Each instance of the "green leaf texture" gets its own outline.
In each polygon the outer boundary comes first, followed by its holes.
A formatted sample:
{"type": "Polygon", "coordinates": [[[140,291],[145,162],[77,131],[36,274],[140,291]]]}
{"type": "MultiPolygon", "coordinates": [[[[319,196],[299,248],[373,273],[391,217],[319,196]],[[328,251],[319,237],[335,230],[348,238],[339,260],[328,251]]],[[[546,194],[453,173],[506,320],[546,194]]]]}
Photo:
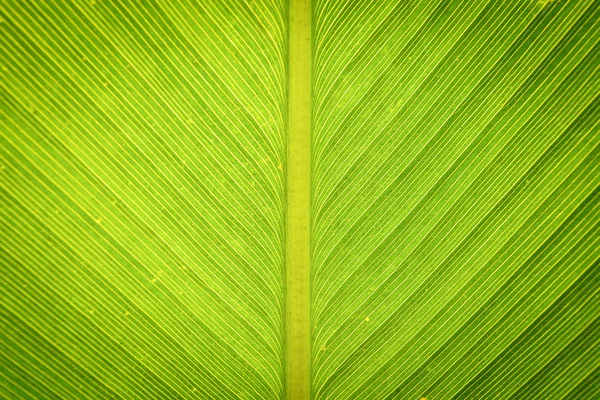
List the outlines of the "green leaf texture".
{"type": "Polygon", "coordinates": [[[102,0],[34,1],[0,0],[0,399],[302,399],[285,374],[310,385],[312,399],[599,399],[600,387],[600,0],[312,0],[291,0],[312,7],[312,61],[306,43],[289,43],[288,0],[150,0],[146,1],[102,0]],[[310,263],[310,291],[292,305],[286,262],[290,215],[307,205],[287,201],[299,190],[298,200],[310,196],[310,232],[310,245],[302,253],[310,263]],[[305,349],[310,351],[310,373],[291,374],[289,311],[310,301],[305,349]],[[311,141],[310,155],[294,166],[298,176],[310,177],[310,186],[287,175],[291,134],[310,130],[295,146],[311,141]],[[287,115],[308,111],[312,95],[312,129],[287,115]],[[306,58],[289,67],[292,45],[307,49],[306,58]],[[287,96],[291,70],[299,77],[287,96]],[[300,62],[313,68],[301,74],[300,62]]]}
{"type": "Polygon", "coordinates": [[[284,388],[284,192],[287,23],[287,5],[282,1],[137,1],[0,1],[0,398],[69,399],[282,398],[284,388]]]}
{"type": "Polygon", "coordinates": [[[312,270],[312,390],[314,399],[599,399],[600,303],[599,228],[600,138],[599,129],[600,3],[596,1],[420,1],[314,0],[313,41],[312,270]]]}

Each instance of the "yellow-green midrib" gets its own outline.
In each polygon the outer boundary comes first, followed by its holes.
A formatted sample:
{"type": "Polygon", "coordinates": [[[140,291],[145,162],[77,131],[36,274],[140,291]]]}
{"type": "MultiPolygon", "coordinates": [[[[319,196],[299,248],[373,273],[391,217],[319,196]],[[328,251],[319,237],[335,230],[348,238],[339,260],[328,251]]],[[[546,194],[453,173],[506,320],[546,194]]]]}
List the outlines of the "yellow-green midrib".
{"type": "Polygon", "coordinates": [[[291,0],[289,9],[288,114],[287,205],[286,271],[287,275],[286,288],[286,375],[287,399],[300,400],[311,398],[310,359],[311,330],[310,323],[310,307],[311,221],[310,208],[311,168],[312,70],[312,31],[311,0],[291,0]]]}

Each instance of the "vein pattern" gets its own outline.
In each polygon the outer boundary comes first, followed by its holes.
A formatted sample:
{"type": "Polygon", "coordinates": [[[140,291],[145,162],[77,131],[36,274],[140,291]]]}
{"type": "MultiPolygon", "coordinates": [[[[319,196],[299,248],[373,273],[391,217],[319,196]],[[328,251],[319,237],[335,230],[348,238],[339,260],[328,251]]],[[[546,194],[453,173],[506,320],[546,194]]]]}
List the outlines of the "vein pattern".
{"type": "Polygon", "coordinates": [[[282,398],[284,377],[284,197],[287,5],[281,1],[162,2],[90,1],[0,3],[0,398],[160,398],[282,398]]]}
{"type": "Polygon", "coordinates": [[[314,5],[313,68],[311,327],[312,389],[314,399],[393,399],[594,398],[598,396],[599,342],[600,295],[599,234],[600,135],[599,130],[600,3],[596,1],[352,1],[316,0],[314,5]]]}

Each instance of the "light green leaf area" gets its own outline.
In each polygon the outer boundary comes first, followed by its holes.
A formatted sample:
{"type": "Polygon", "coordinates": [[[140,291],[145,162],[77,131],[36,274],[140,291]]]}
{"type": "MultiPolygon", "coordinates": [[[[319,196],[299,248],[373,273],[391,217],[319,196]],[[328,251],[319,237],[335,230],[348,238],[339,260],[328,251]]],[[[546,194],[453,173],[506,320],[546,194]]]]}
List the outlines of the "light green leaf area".
{"type": "Polygon", "coordinates": [[[284,191],[287,24],[287,5],[278,0],[250,3],[239,1],[141,1],[73,1],[0,1],[0,398],[70,399],[279,398],[284,394],[284,191]]]}
{"type": "Polygon", "coordinates": [[[112,0],[0,1],[0,399],[307,399],[350,399],[599,399],[600,387],[600,0],[443,1],[439,0],[293,0],[292,7],[285,0],[129,1],[112,0]],[[285,282],[295,276],[310,277],[310,293],[303,282],[285,282]]]}
{"type": "Polygon", "coordinates": [[[596,1],[314,1],[312,208],[312,391],[315,399],[591,399],[600,397],[600,268],[599,264],[600,104],[600,4],[596,1]]]}

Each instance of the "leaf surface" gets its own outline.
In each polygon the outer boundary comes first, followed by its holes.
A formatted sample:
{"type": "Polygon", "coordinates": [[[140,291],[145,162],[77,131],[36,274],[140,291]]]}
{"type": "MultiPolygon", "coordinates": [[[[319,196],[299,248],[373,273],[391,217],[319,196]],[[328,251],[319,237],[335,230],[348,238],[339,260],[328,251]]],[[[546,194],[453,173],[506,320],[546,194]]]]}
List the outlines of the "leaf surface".
{"type": "Polygon", "coordinates": [[[599,143],[599,2],[590,1],[447,2],[443,1],[315,1],[314,15],[312,241],[312,375],[314,399],[562,398],[576,392],[593,399],[590,382],[598,371],[599,265],[598,227],[599,143]]]}
{"type": "Polygon", "coordinates": [[[292,7],[284,0],[161,1],[136,2],[94,0],[55,2],[0,1],[0,398],[155,398],[250,399],[305,398],[308,385],[313,399],[593,399],[600,396],[600,76],[600,2],[596,0],[458,1],[422,0],[295,0],[292,7]],[[303,276],[296,293],[288,279],[303,276]],[[289,15],[296,8],[307,15],[289,15]]]}
{"type": "Polygon", "coordinates": [[[0,246],[0,385],[3,398],[277,398],[283,395],[284,213],[286,11],[283,1],[262,1],[253,6],[236,1],[202,2],[153,2],[78,1],[74,2],[2,2],[0,32],[0,165],[0,224],[2,232],[0,246]]]}

